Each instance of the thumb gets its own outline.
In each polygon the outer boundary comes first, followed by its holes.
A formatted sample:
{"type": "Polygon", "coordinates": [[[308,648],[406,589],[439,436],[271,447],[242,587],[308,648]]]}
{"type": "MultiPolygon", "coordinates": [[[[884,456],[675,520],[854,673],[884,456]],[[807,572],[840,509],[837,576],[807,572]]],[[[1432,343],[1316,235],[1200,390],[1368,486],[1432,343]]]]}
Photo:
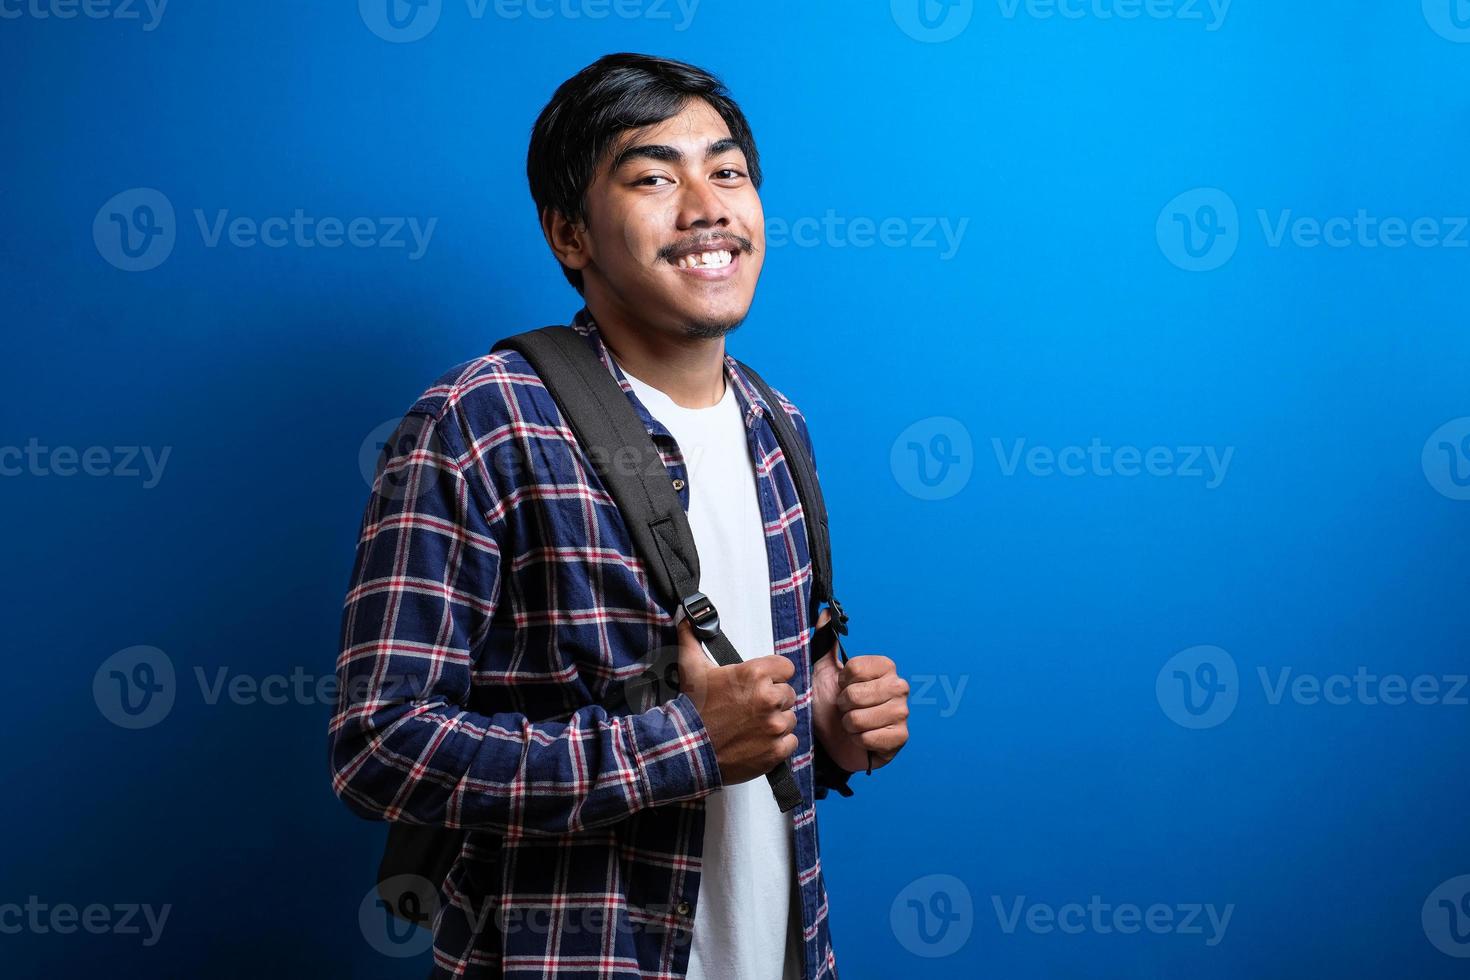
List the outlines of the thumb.
{"type": "Polygon", "coordinates": [[[679,687],[682,692],[688,694],[698,707],[702,705],[707,687],[706,675],[715,666],[694,632],[688,619],[683,619],[677,624],[679,687]]]}

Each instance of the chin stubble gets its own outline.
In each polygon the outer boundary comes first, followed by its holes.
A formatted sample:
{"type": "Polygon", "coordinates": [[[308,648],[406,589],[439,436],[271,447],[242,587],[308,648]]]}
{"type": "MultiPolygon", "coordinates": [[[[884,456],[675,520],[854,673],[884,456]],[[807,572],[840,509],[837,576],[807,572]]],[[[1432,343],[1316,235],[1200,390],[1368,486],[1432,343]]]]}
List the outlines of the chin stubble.
{"type": "Polygon", "coordinates": [[[692,320],[686,323],[684,330],[685,337],[691,339],[716,339],[734,331],[744,322],[745,316],[733,319],[728,318],[692,320]]]}

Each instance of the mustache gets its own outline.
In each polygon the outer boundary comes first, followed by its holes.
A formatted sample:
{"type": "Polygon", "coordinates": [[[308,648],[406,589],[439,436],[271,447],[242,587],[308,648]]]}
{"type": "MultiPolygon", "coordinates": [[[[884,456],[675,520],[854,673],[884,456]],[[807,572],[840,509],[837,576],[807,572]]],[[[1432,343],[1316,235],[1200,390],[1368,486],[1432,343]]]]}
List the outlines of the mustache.
{"type": "Polygon", "coordinates": [[[754,251],[753,241],[742,236],[727,233],[721,235],[692,238],[665,246],[658,251],[657,258],[666,261],[689,251],[704,251],[727,250],[748,254],[754,251]]]}

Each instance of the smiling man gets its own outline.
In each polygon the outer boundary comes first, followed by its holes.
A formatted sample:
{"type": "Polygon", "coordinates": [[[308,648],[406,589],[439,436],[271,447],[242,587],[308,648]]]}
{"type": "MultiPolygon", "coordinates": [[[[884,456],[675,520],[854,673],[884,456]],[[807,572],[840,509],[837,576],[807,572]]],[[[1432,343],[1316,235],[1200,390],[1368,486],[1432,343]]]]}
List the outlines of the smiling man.
{"type": "Polygon", "coordinates": [[[597,978],[681,977],[757,980],[836,978],[814,802],[847,787],[850,773],[885,766],[907,742],[908,685],[887,656],[837,657],[813,641],[831,611],[817,608],[805,516],[769,413],[785,412],[812,453],[805,417],[781,393],[771,405],[726,350],[724,338],[746,319],[765,257],[759,156],[746,118],[715,77],[689,64],[621,53],[602,58],[561,85],[534,125],[528,157],[529,183],[549,248],[585,302],[571,323],[619,385],[659,450],[700,552],[701,582],[742,662],[720,667],[679,612],[660,603],[618,511],[527,358],[507,350],[458,365],[423,393],[388,446],[365,514],[343,617],[339,700],[329,733],[334,791],[364,817],[463,831],[433,918],[434,976],[597,978]],[[626,688],[665,649],[677,651],[677,689],[644,711],[630,706],[626,688]],[[789,761],[802,802],[783,814],[764,776],[789,761]]]}

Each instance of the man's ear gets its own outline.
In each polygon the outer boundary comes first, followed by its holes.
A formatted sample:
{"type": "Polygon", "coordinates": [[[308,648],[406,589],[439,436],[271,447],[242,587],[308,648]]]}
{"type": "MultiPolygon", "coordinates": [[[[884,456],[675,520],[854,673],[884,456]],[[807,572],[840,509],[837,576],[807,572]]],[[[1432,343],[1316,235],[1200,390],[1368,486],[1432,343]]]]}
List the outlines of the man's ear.
{"type": "Polygon", "coordinates": [[[574,223],[554,208],[546,208],[541,220],[543,234],[549,246],[561,264],[576,271],[584,269],[590,262],[589,239],[584,222],[574,223]]]}

